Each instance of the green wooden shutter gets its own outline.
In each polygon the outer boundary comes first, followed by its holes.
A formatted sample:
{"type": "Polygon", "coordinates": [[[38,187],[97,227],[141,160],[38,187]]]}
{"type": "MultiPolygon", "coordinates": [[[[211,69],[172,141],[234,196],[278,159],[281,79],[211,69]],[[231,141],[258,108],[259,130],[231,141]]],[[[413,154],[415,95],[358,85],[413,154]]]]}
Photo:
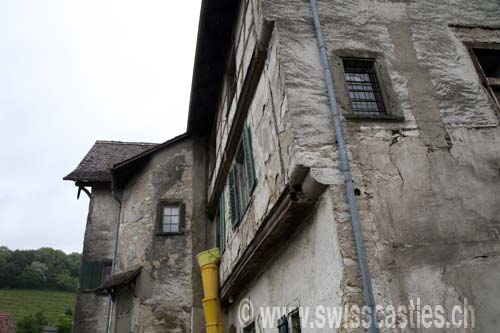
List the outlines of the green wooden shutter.
{"type": "Polygon", "coordinates": [[[101,281],[102,273],[102,268],[103,264],[100,262],[82,262],[80,277],[80,290],[89,290],[96,289],[99,285],[101,281]]]}
{"type": "Polygon", "coordinates": [[[90,289],[89,287],[91,283],[92,266],[92,262],[82,262],[80,274],[80,278],[79,287],[81,290],[85,290],[90,289]]]}
{"type": "Polygon", "coordinates": [[[95,262],[93,263],[92,276],[92,288],[90,289],[95,289],[100,285],[102,276],[102,271],[103,263],[101,262],[95,262]]]}
{"type": "Polygon", "coordinates": [[[240,214],[239,209],[240,205],[239,204],[239,196],[237,187],[236,170],[234,166],[233,166],[230,171],[229,176],[229,185],[230,199],[231,219],[233,227],[235,227],[238,225],[239,221],[240,214]]]}
{"type": "Polygon", "coordinates": [[[250,194],[253,189],[255,182],[255,173],[253,155],[251,141],[251,135],[249,126],[246,124],[243,133],[243,137],[244,159],[245,169],[247,181],[248,194],[250,194]]]}
{"type": "Polygon", "coordinates": [[[224,198],[224,192],[222,192],[220,197],[219,210],[219,216],[220,236],[220,241],[219,239],[220,245],[219,243],[221,253],[224,252],[225,248],[225,239],[226,241],[225,232],[225,208],[224,203],[225,205],[224,198]]]}

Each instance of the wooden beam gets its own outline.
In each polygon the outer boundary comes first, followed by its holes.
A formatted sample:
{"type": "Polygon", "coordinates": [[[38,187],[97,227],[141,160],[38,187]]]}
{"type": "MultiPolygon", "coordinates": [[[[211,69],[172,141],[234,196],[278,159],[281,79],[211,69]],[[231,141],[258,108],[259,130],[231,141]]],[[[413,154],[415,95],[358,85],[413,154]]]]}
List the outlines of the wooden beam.
{"type": "Polygon", "coordinates": [[[228,305],[231,297],[235,299],[257,275],[261,272],[263,267],[271,258],[273,253],[276,253],[281,250],[284,244],[307,218],[311,212],[314,205],[313,201],[306,198],[299,192],[295,192],[289,185],[282,193],[270,212],[260,226],[252,240],[245,250],[228,277],[220,288],[220,297],[223,304],[228,305]]]}
{"type": "Polygon", "coordinates": [[[222,156],[222,160],[216,176],[213,189],[209,196],[207,208],[207,213],[210,219],[214,219],[218,205],[220,195],[223,190],[230,168],[238,147],[248,112],[254,96],[263,71],[267,54],[267,49],[261,49],[256,47],[253,53],[245,81],[242,88],[237,105],[236,110],[228,136],[225,152],[222,156]]]}
{"type": "Polygon", "coordinates": [[[214,181],[214,185],[211,193],[208,193],[207,213],[209,218],[213,219],[216,213],[220,196],[222,192],[242,135],[243,130],[250,106],[256,93],[257,87],[265,67],[271,37],[274,30],[274,22],[264,20],[259,30],[255,48],[253,52],[238,100],[235,113],[226,143],[224,154],[222,155],[221,162],[214,181]]]}

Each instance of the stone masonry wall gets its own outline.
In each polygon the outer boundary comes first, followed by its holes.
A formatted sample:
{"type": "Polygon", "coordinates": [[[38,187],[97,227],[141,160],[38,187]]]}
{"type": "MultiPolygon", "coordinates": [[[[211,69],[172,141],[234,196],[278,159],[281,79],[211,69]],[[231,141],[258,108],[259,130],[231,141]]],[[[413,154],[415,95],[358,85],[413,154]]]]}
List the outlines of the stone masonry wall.
{"type": "MultiPolygon", "coordinates": [[[[194,207],[199,210],[204,208],[199,202],[204,201],[203,190],[193,193],[193,146],[197,143],[192,139],[184,139],[156,152],[145,168],[130,180],[123,191],[117,262],[117,273],[139,266],[144,267],[137,283],[137,296],[132,314],[132,323],[131,332],[190,332],[192,312],[201,307],[201,298],[195,301],[193,294],[200,295],[201,283],[197,274],[193,275],[198,269],[193,259],[193,248],[205,245],[193,245],[193,240],[200,241],[205,233],[205,222],[200,211],[194,212],[194,207]],[[159,227],[157,214],[160,201],[182,202],[184,206],[184,233],[179,235],[158,235],[159,227]],[[192,216],[197,216],[196,221],[192,216]]],[[[196,162],[203,166],[203,155],[196,155],[196,162]]],[[[196,177],[204,184],[203,172],[199,172],[196,177]]]]}
{"type": "MultiPolygon", "coordinates": [[[[93,186],[89,207],[88,217],[84,240],[82,261],[95,262],[111,261],[113,257],[113,242],[118,209],[118,204],[111,194],[111,188],[110,184],[100,185],[93,186]]],[[[108,296],[103,294],[97,294],[92,291],[79,291],[77,295],[77,302],[75,307],[74,328],[74,333],[99,332],[104,332],[108,305],[108,296]]]]}

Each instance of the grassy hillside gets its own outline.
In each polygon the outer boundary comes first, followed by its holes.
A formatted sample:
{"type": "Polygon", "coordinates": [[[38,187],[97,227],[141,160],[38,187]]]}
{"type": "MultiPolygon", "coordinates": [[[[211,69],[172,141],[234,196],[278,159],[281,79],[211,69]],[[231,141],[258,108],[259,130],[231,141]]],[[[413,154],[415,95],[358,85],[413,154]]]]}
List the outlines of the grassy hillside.
{"type": "Polygon", "coordinates": [[[63,314],[68,307],[74,308],[76,297],[75,293],[54,291],[28,290],[12,290],[0,289],[0,312],[7,312],[12,314],[15,320],[22,319],[25,315],[34,314],[39,311],[42,311],[49,322],[49,325],[55,325],[57,322],[57,317],[63,314]]]}

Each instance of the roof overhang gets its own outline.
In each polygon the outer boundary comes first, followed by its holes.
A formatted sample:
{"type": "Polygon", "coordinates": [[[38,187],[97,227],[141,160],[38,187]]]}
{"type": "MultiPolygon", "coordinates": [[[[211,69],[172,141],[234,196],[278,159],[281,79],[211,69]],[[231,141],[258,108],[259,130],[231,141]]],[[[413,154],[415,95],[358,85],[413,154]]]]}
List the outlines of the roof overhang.
{"type": "Polygon", "coordinates": [[[190,133],[205,135],[211,130],[214,116],[216,111],[226,60],[227,51],[230,44],[234,25],[241,0],[203,0],[201,7],[196,50],[193,72],[187,130],[190,133]]]}
{"type": "Polygon", "coordinates": [[[98,292],[106,291],[114,298],[117,289],[122,288],[128,286],[132,287],[134,289],[136,280],[140,274],[142,270],[142,265],[131,270],[113,275],[100,286],[97,289],[98,292]]]}

